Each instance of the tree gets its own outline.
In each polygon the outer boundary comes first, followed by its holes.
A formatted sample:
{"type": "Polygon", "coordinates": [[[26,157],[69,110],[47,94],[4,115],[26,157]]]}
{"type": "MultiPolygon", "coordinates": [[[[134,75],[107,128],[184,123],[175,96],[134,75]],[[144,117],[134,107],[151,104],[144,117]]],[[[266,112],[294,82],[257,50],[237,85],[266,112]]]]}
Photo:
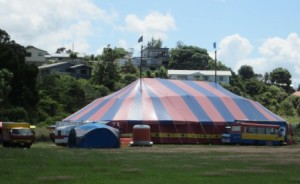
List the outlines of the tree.
{"type": "Polygon", "coordinates": [[[121,66],[121,71],[122,73],[137,74],[139,73],[139,69],[138,71],[137,67],[135,67],[131,61],[127,61],[129,62],[125,62],[125,64],[121,66]]]}
{"type": "Polygon", "coordinates": [[[184,45],[180,42],[178,42],[177,47],[173,49],[171,49],[170,53],[170,57],[169,68],[171,69],[192,70],[204,70],[209,69],[208,66],[209,61],[212,60],[209,55],[208,56],[207,50],[194,46],[188,46],[184,45]]]}
{"type": "Polygon", "coordinates": [[[10,84],[12,80],[13,77],[13,73],[9,72],[7,69],[3,69],[1,70],[0,71],[0,103],[1,105],[4,101],[5,103],[6,98],[9,94],[11,90],[11,88],[12,88],[10,84]]]}
{"type": "Polygon", "coordinates": [[[155,71],[155,77],[158,78],[166,78],[164,79],[168,78],[168,73],[165,67],[163,66],[160,67],[160,68],[155,71]]]}
{"type": "MultiPolygon", "coordinates": [[[[219,61],[217,61],[216,65],[216,69],[219,70],[229,70],[231,69],[219,61]]],[[[206,70],[215,70],[215,61],[213,60],[209,60],[207,65],[206,70]]]]}
{"type": "Polygon", "coordinates": [[[151,41],[147,43],[147,47],[150,48],[161,48],[162,47],[162,43],[161,39],[157,39],[157,40],[152,37],[151,41]]]}
{"type": "Polygon", "coordinates": [[[298,116],[300,116],[300,97],[299,96],[291,95],[289,96],[285,99],[289,101],[293,104],[293,108],[294,107],[296,111],[298,116]]]}
{"type": "MultiPolygon", "coordinates": [[[[236,72],[231,71],[232,76],[231,77],[230,82],[230,86],[233,86],[231,87],[235,89],[231,90],[229,89],[232,92],[238,95],[243,96],[244,96],[245,90],[243,83],[243,82],[240,76],[235,73],[236,72]]],[[[225,88],[227,89],[229,88],[225,88]]]]}
{"type": "Polygon", "coordinates": [[[281,67],[275,69],[271,72],[270,73],[270,77],[271,83],[282,87],[283,88],[288,92],[289,91],[291,87],[290,88],[291,82],[291,75],[289,71],[288,70],[281,67]]]}
{"type": "Polygon", "coordinates": [[[115,51],[116,58],[123,58],[130,53],[123,48],[116,48],[114,49],[115,51]]]}
{"type": "Polygon", "coordinates": [[[241,92],[240,88],[239,88],[235,86],[229,85],[231,84],[222,83],[221,84],[224,88],[237,95],[242,96],[242,92],[241,92]]]}
{"type": "MultiPolygon", "coordinates": [[[[63,118],[62,116],[68,113],[72,113],[76,111],[92,101],[94,99],[102,96],[102,91],[101,87],[97,85],[93,85],[89,80],[81,79],[77,79],[68,75],[58,74],[54,73],[43,77],[38,80],[38,85],[37,85],[41,99],[38,104],[39,110],[39,116],[39,121],[46,121],[43,117],[47,119],[52,117],[52,119],[63,118]]],[[[106,91],[103,95],[107,95],[106,91]]]]}
{"type": "Polygon", "coordinates": [[[138,76],[134,74],[127,73],[123,75],[122,78],[122,83],[125,85],[123,86],[130,84],[139,78],[138,77],[138,76]]]}
{"type": "Polygon", "coordinates": [[[270,75],[267,71],[264,75],[263,80],[266,84],[270,84],[271,83],[270,79],[270,75]]]}
{"type": "Polygon", "coordinates": [[[279,111],[278,113],[282,115],[291,116],[295,116],[296,114],[296,110],[293,105],[291,101],[286,99],[287,100],[282,101],[279,105],[279,111]]]}
{"type": "Polygon", "coordinates": [[[78,53],[76,52],[71,52],[69,56],[71,60],[72,59],[73,60],[77,58],[78,53]]]}
{"type": "Polygon", "coordinates": [[[0,29],[0,44],[6,44],[10,42],[10,37],[8,33],[4,30],[0,29]]]}
{"type": "Polygon", "coordinates": [[[259,81],[254,78],[253,78],[246,80],[244,83],[245,92],[251,96],[252,97],[253,97],[262,93],[263,88],[265,84],[263,82],[259,81]]]}
{"type": "Polygon", "coordinates": [[[146,77],[149,78],[154,78],[156,76],[150,71],[152,70],[147,70],[146,73],[146,77]]]}
{"type": "Polygon", "coordinates": [[[115,85],[120,79],[121,78],[120,73],[120,68],[116,60],[117,59],[121,57],[122,57],[116,48],[114,49],[113,49],[109,47],[103,49],[103,53],[100,58],[101,59],[97,64],[95,68],[93,77],[92,79],[95,84],[102,85],[106,86],[106,87],[112,91],[114,91],[116,86],[115,85]]]}
{"type": "Polygon", "coordinates": [[[282,102],[288,95],[283,89],[277,86],[273,85],[265,85],[267,86],[264,91],[259,95],[256,96],[256,100],[260,102],[263,105],[274,112],[277,112],[279,108],[279,102],[282,102]]]}
{"type": "Polygon", "coordinates": [[[255,76],[252,66],[244,65],[243,66],[242,65],[238,71],[239,76],[241,76],[241,78],[245,80],[245,79],[249,79],[254,77],[255,76]]]}
{"type": "Polygon", "coordinates": [[[56,52],[57,54],[61,53],[65,53],[63,52],[67,49],[65,47],[61,47],[57,49],[56,52]]]}
{"type": "Polygon", "coordinates": [[[37,67],[34,65],[30,65],[26,63],[25,64],[26,49],[22,46],[10,40],[10,36],[3,30],[0,29],[0,70],[5,69],[13,74],[10,85],[11,85],[11,90],[7,98],[9,102],[7,105],[19,106],[24,108],[28,111],[34,111],[36,103],[38,102],[38,94],[36,88],[36,79],[38,71],[37,67]]]}

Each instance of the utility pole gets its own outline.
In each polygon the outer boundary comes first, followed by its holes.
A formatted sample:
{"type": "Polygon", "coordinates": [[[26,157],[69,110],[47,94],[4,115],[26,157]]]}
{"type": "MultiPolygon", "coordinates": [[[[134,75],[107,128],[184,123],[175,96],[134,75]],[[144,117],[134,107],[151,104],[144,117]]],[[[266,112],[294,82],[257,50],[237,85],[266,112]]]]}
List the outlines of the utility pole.
{"type": "Polygon", "coordinates": [[[140,88],[142,92],[142,81],[141,83],[142,77],[142,59],[143,45],[143,35],[138,39],[138,43],[142,42],[141,47],[141,51],[140,66],[140,88]]]}
{"type": "Polygon", "coordinates": [[[214,42],[213,47],[214,45],[215,53],[215,83],[217,83],[217,53],[216,46],[216,42],[214,42]]]}
{"type": "Polygon", "coordinates": [[[143,49],[143,45],[141,45],[141,52],[140,65],[140,81],[142,77],[142,55],[143,49]]]}

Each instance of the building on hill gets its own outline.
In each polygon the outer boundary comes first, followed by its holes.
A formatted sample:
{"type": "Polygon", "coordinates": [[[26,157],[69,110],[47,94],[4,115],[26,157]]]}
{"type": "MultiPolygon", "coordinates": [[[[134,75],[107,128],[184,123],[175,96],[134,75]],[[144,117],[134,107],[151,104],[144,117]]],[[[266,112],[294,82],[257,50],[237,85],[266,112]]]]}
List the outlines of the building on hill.
{"type": "MultiPolygon", "coordinates": [[[[205,81],[214,82],[215,80],[215,71],[213,70],[168,70],[168,75],[169,79],[184,80],[188,80],[205,81]]],[[[231,71],[217,71],[216,75],[217,77],[217,82],[222,82],[228,84],[229,84],[231,75],[231,71]]]]}
{"type": "Polygon", "coordinates": [[[52,74],[53,73],[63,74],[67,74],[76,78],[80,78],[89,79],[91,78],[92,68],[89,66],[82,64],[76,64],[69,62],[61,62],[57,63],[48,65],[45,65],[38,67],[39,73],[39,77],[41,77],[52,74]]]}
{"type": "Polygon", "coordinates": [[[84,56],[85,55],[80,54],[79,53],[75,59],[73,59],[69,56],[71,55],[67,53],[56,53],[54,54],[50,54],[46,56],[46,62],[51,63],[62,62],[66,62],[66,61],[70,62],[72,61],[74,63],[79,64],[83,62],[84,56]]]}
{"type": "Polygon", "coordinates": [[[30,64],[35,64],[36,66],[40,66],[46,63],[46,56],[50,54],[48,52],[41,49],[37,48],[33,46],[28,46],[24,49],[26,49],[26,53],[25,62],[29,63],[30,64]]]}
{"type": "Polygon", "coordinates": [[[291,95],[298,96],[300,97],[300,91],[297,91],[295,92],[291,95]]]}
{"type": "Polygon", "coordinates": [[[160,67],[163,66],[167,66],[169,62],[169,48],[149,48],[147,47],[143,49],[142,54],[142,62],[140,56],[138,57],[126,58],[118,59],[118,63],[119,61],[120,65],[123,65],[130,60],[135,67],[140,67],[140,63],[143,71],[151,69],[155,69],[160,67]]]}

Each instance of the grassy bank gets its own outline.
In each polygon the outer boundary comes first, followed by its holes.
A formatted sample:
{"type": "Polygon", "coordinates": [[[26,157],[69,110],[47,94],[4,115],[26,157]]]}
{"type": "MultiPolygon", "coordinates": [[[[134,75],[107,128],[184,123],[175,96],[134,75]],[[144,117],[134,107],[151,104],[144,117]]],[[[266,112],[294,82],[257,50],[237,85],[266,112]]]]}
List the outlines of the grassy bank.
{"type": "Polygon", "coordinates": [[[173,183],[208,183],[212,184],[217,183],[270,183],[274,184],[293,183],[300,183],[300,145],[275,147],[261,146],[257,147],[251,146],[183,145],[155,145],[152,147],[128,147],[117,149],[72,149],[55,146],[49,143],[38,143],[33,145],[31,149],[5,148],[0,148],[0,163],[1,184],[20,183],[86,183],[90,184],[97,183],[113,184],[141,183],[146,184],[173,183]]]}

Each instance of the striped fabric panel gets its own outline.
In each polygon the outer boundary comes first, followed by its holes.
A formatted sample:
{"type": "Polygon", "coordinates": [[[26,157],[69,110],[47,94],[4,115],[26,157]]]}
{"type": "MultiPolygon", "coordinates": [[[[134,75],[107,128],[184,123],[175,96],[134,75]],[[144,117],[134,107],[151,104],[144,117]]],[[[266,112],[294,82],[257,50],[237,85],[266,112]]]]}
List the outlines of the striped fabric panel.
{"type": "Polygon", "coordinates": [[[214,83],[195,81],[185,81],[161,79],[156,79],[144,78],[136,81],[122,89],[112,94],[102,98],[97,99],[77,112],[64,119],[66,121],[99,121],[103,120],[141,123],[146,122],[155,122],[163,124],[168,124],[174,122],[185,122],[220,123],[233,122],[237,120],[268,121],[280,121],[284,122],[284,120],[267,109],[258,103],[236,95],[225,89],[221,86],[214,83]]]}

